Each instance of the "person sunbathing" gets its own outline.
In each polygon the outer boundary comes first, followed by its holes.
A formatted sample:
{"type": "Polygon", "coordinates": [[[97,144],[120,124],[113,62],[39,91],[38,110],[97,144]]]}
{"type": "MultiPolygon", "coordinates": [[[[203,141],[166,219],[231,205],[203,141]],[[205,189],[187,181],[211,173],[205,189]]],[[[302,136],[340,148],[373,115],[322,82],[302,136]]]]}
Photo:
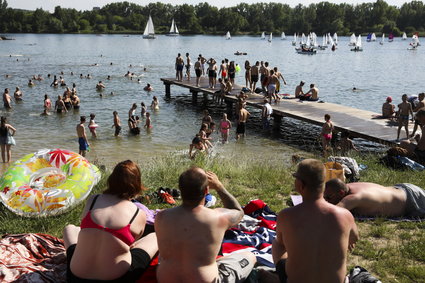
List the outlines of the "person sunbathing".
{"type": "Polygon", "coordinates": [[[377,217],[425,217],[425,194],[424,190],[415,185],[406,183],[398,184],[392,186],[386,187],[379,184],[363,182],[359,182],[346,184],[338,179],[331,179],[326,184],[324,196],[327,201],[338,206],[343,207],[351,211],[354,215],[377,217]]]}
{"type": "Polygon", "coordinates": [[[143,192],[144,188],[141,182],[140,168],[134,162],[127,160],[117,164],[107,182],[107,188],[102,194],[90,196],[82,215],[81,226],[67,225],[63,234],[67,258],[67,282],[99,282],[96,280],[116,280],[116,282],[134,282],[139,279],[158,250],[156,233],[151,233],[143,237],[146,223],[146,216],[131,200],[143,192]]]}

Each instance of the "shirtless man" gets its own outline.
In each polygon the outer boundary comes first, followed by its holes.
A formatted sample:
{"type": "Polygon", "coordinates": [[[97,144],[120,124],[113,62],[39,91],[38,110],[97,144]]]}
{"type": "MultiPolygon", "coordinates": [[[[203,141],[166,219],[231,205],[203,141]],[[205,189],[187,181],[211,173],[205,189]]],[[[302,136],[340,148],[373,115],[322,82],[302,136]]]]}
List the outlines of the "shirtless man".
{"type": "Polygon", "coordinates": [[[183,72],[184,62],[183,58],[182,58],[180,53],[178,53],[178,56],[176,58],[175,65],[176,73],[176,77],[177,81],[182,81],[183,76],[183,72]]]}
{"type": "Polygon", "coordinates": [[[4,106],[6,109],[10,109],[12,108],[11,105],[11,97],[9,93],[9,89],[7,88],[6,88],[3,94],[3,98],[4,106]]]}
{"type": "Polygon", "coordinates": [[[87,151],[90,145],[87,139],[84,123],[86,122],[86,118],[85,116],[81,116],[80,119],[80,123],[76,126],[77,136],[78,134],[79,150],[79,154],[85,157],[87,151]]]}
{"type": "Polygon", "coordinates": [[[214,89],[216,84],[217,72],[217,68],[215,59],[211,58],[207,61],[208,66],[209,64],[208,70],[209,84],[209,88],[210,88],[214,89]]]}
{"type": "Polygon", "coordinates": [[[202,72],[202,70],[201,57],[198,57],[198,59],[195,63],[194,66],[196,77],[196,86],[199,87],[200,87],[200,79],[202,72]]]}
{"type": "MultiPolygon", "coordinates": [[[[414,107],[413,112],[417,113],[419,110],[424,109],[425,109],[425,102],[424,104],[425,93],[419,93],[418,97],[418,101],[419,101],[415,108],[414,107]]],[[[419,122],[419,120],[415,118],[415,122],[412,134],[411,133],[411,137],[414,137],[418,127],[419,126],[423,126],[423,124],[421,125],[419,122]]]]}
{"type": "Polygon", "coordinates": [[[202,76],[205,76],[205,65],[206,61],[207,61],[205,57],[202,56],[202,54],[198,54],[200,55],[197,57],[201,58],[200,61],[201,62],[202,76]]]}
{"type": "Polygon", "coordinates": [[[122,128],[121,127],[121,122],[117,111],[113,111],[113,117],[114,115],[113,123],[112,127],[115,127],[115,131],[114,136],[119,136],[120,133],[122,128]]]}
{"type": "Polygon", "coordinates": [[[105,85],[101,82],[103,81],[99,81],[97,85],[96,86],[96,90],[98,91],[102,91],[105,87],[105,85]]]}
{"type": "Polygon", "coordinates": [[[353,217],[349,211],[328,203],[323,197],[325,177],[325,168],[321,161],[310,159],[305,159],[299,163],[297,172],[293,174],[295,178],[295,190],[302,195],[303,202],[299,205],[282,210],[277,216],[276,237],[272,245],[272,254],[281,283],[287,278],[288,282],[318,283],[316,282],[337,283],[344,282],[346,271],[346,260],[348,251],[353,249],[358,238],[358,231],[353,217]]]}
{"type": "Polygon", "coordinates": [[[378,217],[425,217],[425,191],[418,187],[412,184],[404,183],[386,187],[375,183],[359,182],[346,184],[338,179],[332,179],[327,182],[324,196],[327,201],[331,203],[349,210],[356,215],[378,217]]]}
{"type": "MultiPolygon", "coordinates": [[[[277,67],[274,67],[273,69],[276,77],[277,77],[279,81],[281,78],[285,86],[287,83],[281,72],[279,72],[277,67]]],[[[279,88],[276,89],[277,93],[281,92],[280,91],[280,85],[279,83],[279,88]]]]}
{"type": "Polygon", "coordinates": [[[236,134],[236,140],[238,140],[242,134],[243,138],[245,136],[246,128],[246,122],[250,114],[244,107],[245,107],[245,103],[240,103],[239,106],[237,125],[236,134]]]}
{"type": "Polygon", "coordinates": [[[296,87],[295,92],[295,97],[298,98],[301,96],[304,96],[304,91],[303,93],[302,87],[304,86],[305,82],[303,81],[301,81],[299,85],[296,87]]]}
{"type": "Polygon", "coordinates": [[[22,92],[19,87],[16,87],[16,89],[14,93],[14,97],[16,101],[22,101],[23,94],[22,93],[22,92]]]}
{"type": "Polygon", "coordinates": [[[74,110],[78,110],[80,107],[80,100],[78,96],[76,95],[78,94],[72,94],[70,98],[71,99],[71,103],[74,110]]]}
{"type": "Polygon", "coordinates": [[[195,166],[180,174],[179,187],[181,191],[182,202],[180,206],[160,211],[157,215],[155,221],[155,230],[157,235],[160,258],[160,264],[157,269],[157,279],[159,283],[165,282],[169,283],[178,282],[244,282],[251,271],[256,261],[255,256],[249,252],[234,253],[216,260],[223,238],[225,231],[240,221],[244,213],[238,201],[227,191],[214,173],[205,171],[195,166]],[[205,197],[210,190],[215,190],[223,204],[224,208],[209,209],[205,207],[205,197]]]}
{"type": "Polygon", "coordinates": [[[191,58],[189,57],[189,53],[186,53],[186,72],[188,82],[190,79],[190,72],[191,62],[191,58]]]}
{"type": "Polygon", "coordinates": [[[68,112],[68,111],[62,98],[59,94],[58,97],[58,98],[56,102],[55,103],[55,111],[57,111],[57,113],[68,112]]]}
{"type": "Polygon", "coordinates": [[[390,96],[386,98],[386,102],[382,104],[382,116],[385,118],[393,118],[395,113],[395,105],[391,103],[392,101],[392,96],[391,98],[390,96]]]}
{"type": "Polygon", "coordinates": [[[319,93],[319,89],[314,85],[316,84],[310,84],[310,90],[303,96],[305,99],[306,100],[313,101],[317,101],[319,99],[318,95],[319,93]]]}
{"type": "Polygon", "coordinates": [[[269,75],[267,81],[267,88],[268,98],[271,103],[272,99],[276,100],[275,101],[275,103],[277,103],[278,97],[275,92],[276,92],[276,87],[278,83],[279,78],[275,75],[274,70],[270,70],[269,75]]]}
{"type": "Polygon", "coordinates": [[[266,61],[263,65],[263,61],[261,61],[261,64],[259,72],[260,72],[260,80],[261,86],[263,90],[263,92],[266,92],[267,83],[266,78],[270,77],[269,76],[270,71],[268,67],[269,63],[267,62],[266,61]]]}
{"type": "Polygon", "coordinates": [[[227,66],[225,62],[225,60],[222,60],[219,70],[219,74],[220,74],[222,79],[225,80],[223,79],[227,78],[227,66]]]}
{"type": "Polygon", "coordinates": [[[207,153],[208,148],[203,142],[198,133],[193,140],[189,147],[189,157],[190,159],[194,159],[198,152],[199,153],[207,153]]]}
{"type": "Polygon", "coordinates": [[[399,123],[397,133],[397,140],[398,142],[401,130],[401,129],[404,125],[405,128],[407,139],[409,139],[409,133],[408,129],[409,119],[409,114],[411,114],[413,120],[413,112],[411,104],[407,101],[408,97],[407,94],[403,94],[402,98],[402,102],[398,106],[399,110],[398,111],[398,119],[399,123]]]}
{"type": "Polygon", "coordinates": [[[251,77],[250,86],[251,92],[254,92],[256,88],[256,83],[258,82],[259,76],[259,64],[261,64],[257,61],[255,65],[251,67],[251,77]]]}

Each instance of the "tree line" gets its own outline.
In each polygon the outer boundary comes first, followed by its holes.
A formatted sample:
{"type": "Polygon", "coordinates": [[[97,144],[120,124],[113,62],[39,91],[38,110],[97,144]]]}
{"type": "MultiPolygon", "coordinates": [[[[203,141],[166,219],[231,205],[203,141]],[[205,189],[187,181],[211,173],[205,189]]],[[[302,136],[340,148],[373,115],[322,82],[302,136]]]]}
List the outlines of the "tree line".
{"type": "Polygon", "coordinates": [[[300,4],[292,8],[288,4],[276,3],[261,3],[251,4],[241,3],[232,7],[217,8],[205,2],[195,5],[174,5],[157,2],[143,6],[128,2],[111,3],[100,8],[95,8],[89,11],[78,11],[74,9],[55,7],[53,13],[40,9],[31,11],[9,8],[6,0],[0,0],[0,33],[142,33],[150,14],[152,16],[156,33],[167,33],[173,17],[181,33],[186,34],[224,34],[227,30],[234,34],[257,34],[263,31],[276,33],[285,32],[286,34],[315,32],[319,34],[336,32],[340,35],[347,35],[351,33],[392,33],[398,37],[403,31],[410,35],[415,32],[423,33],[425,26],[425,7],[422,1],[413,1],[403,4],[400,8],[390,5],[382,0],[378,0],[374,3],[350,4],[336,4],[328,2],[322,2],[305,6],[300,4]]]}

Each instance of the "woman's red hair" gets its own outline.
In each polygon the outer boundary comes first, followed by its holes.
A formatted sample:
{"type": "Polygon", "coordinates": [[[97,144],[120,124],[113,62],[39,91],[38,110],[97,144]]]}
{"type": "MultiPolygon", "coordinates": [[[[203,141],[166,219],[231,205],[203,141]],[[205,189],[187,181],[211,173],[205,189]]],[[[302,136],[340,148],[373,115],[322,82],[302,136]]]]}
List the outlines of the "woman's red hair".
{"type": "Polygon", "coordinates": [[[132,199],[137,196],[141,194],[145,189],[141,181],[141,174],[140,169],[137,164],[130,160],[126,160],[121,162],[116,165],[113,171],[109,177],[107,181],[108,188],[103,192],[106,194],[111,194],[123,199],[132,199]]]}

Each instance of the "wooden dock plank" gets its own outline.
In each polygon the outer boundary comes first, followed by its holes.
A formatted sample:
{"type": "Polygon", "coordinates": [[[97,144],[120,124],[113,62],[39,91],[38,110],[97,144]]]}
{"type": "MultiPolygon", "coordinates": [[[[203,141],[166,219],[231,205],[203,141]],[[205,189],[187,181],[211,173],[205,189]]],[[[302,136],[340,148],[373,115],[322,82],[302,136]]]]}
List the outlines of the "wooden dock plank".
{"type": "MultiPolygon", "coordinates": [[[[284,117],[288,117],[321,126],[324,122],[324,115],[329,114],[334,125],[337,130],[350,132],[353,136],[384,144],[395,144],[395,140],[397,132],[397,127],[390,124],[388,119],[371,119],[381,114],[333,103],[324,103],[301,101],[297,99],[283,99],[276,104],[271,104],[275,115],[279,115],[284,117]]],[[[180,86],[188,89],[192,92],[206,93],[212,95],[220,88],[218,82],[215,89],[208,88],[208,78],[201,77],[200,87],[197,87],[195,78],[191,78],[191,80],[183,79],[183,82],[179,82],[172,78],[161,78],[164,84],[180,86]]],[[[263,94],[248,94],[247,105],[257,108],[263,108],[263,94]]],[[[226,101],[234,102],[238,101],[235,95],[241,91],[242,86],[236,84],[233,89],[232,94],[225,97],[226,101]]]]}

